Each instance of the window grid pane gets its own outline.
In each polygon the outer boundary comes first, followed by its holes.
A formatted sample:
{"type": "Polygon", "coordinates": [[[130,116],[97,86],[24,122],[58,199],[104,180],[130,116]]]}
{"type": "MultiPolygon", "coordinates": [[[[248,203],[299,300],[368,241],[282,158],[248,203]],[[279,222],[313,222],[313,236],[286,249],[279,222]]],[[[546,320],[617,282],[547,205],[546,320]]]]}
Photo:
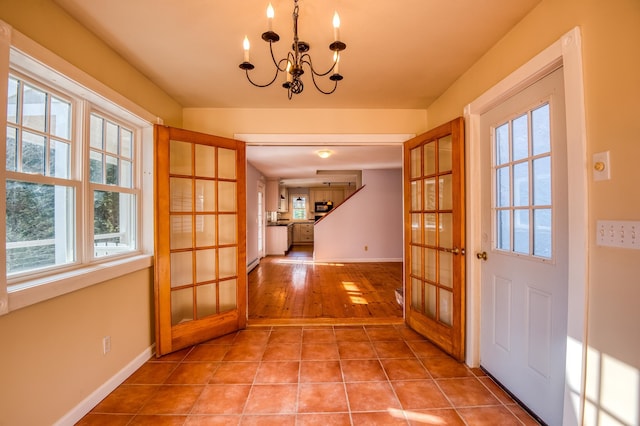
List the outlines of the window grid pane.
{"type": "Polygon", "coordinates": [[[520,255],[541,257],[551,259],[553,254],[552,231],[552,199],[551,152],[549,104],[545,103],[495,128],[493,134],[493,162],[494,194],[493,199],[495,248],[520,255]]]}

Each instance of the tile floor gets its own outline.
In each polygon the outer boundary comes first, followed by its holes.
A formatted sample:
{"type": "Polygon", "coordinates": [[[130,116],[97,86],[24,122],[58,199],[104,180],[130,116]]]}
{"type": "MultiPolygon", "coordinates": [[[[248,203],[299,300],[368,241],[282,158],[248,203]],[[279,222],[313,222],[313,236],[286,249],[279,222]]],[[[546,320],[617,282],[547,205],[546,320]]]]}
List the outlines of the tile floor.
{"type": "Polygon", "coordinates": [[[380,326],[262,327],[251,328],[200,344],[146,363],[80,421],[80,425],[409,425],[537,425],[535,421],[488,377],[480,370],[470,369],[447,356],[433,345],[403,325],[380,326]]]}

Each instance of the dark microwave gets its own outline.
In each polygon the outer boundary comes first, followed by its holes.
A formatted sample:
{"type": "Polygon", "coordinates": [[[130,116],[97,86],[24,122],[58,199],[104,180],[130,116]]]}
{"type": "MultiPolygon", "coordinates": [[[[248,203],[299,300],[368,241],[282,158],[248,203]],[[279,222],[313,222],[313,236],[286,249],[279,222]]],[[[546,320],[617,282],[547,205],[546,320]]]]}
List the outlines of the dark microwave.
{"type": "Polygon", "coordinates": [[[333,204],[330,200],[325,202],[315,202],[315,212],[327,212],[331,210],[333,206],[333,204]]]}

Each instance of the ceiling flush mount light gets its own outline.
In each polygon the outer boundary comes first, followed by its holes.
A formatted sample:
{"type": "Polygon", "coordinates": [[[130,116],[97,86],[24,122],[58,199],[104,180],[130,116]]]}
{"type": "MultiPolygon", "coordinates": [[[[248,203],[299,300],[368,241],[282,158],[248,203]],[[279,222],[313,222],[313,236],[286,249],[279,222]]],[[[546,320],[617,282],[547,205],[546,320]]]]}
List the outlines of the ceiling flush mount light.
{"type": "Polygon", "coordinates": [[[244,61],[238,66],[244,70],[250,83],[257,87],[267,87],[275,82],[280,72],[285,73],[285,80],[282,86],[287,90],[289,100],[295,94],[301,94],[304,88],[301,77],[304,73],[303,65],[306,65],[311,72],[312,81],[317,90],[324,94],[331,94],[336,90],[338,82],[344,78],[339,73],[340,52],[346,49],[346,44],[339,40],[340,19],[336,11],[333,18],[334,40],[328,47],[333,53],[333,63],[327,72],[319,72],[314,69],[309,51],[310,45],[306,42],[299,40],[298,31],[298,15],[299,9],[298,0],[294,0],[293,21],[293,38],[292,51],[288,52],[286,58],[276,60],[273,50],[273,43],[280,41],[280,36],[272,30],[274,11],[270,3],[267,8],[268,30],[262,34],[262,39],[268,43],[272,59],[276,69],[273,79],[264,85],[253,82],[248,72],[256,67],[250,61],[250,44],[246,35],[243,42],[244,54],[244,61]],[[324,77],[329,75],[328,79],[334,82],[333,89],[326,91],[320,88],[316,81],[316,77],[324,77]]]}
{"type": "Polygon", "coordinates": [[[321,158],[325,159],[332,155],[333,152],[330,150],[321,150],[316,152],[316,154],[321,158]]]}

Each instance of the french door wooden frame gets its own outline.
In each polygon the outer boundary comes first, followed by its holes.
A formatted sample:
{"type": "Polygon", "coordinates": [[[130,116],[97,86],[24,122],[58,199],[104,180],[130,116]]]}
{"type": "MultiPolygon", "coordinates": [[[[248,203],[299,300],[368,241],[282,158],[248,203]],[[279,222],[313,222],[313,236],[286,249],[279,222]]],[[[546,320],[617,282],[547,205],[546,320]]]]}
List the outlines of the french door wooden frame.
{"type": "Polygon", "coordinates": [[[404,189],[405,293],[404,298],[405,316],[407,324],[458,360],[463,361],[465,357],[465,243],[464,120],[460,117],[414,138],[404,143],[404,189]]]}
{"type": "Polygon", "coordinates": [[[154,282],[156,355],[160,356],[203,341],[246,327],[246,165],[245,144],[239,141],[170,127],[155,125],[155,278],[154,282]],[[181,256],[178,269],[186,270],[178,281],[172,274],[172,256],[181,256]],[[172,195],[172,184],[178,181],[183,185],[185,195],[172,195]],[[178,157],[186,165],[180,172],[171,162],[178,157]],[[171,149],[180,146],[182,155],[171,156],[171,149]],[[181,307],[181,318],[175,319],[178,302],[186,307],[181,307]]]}

